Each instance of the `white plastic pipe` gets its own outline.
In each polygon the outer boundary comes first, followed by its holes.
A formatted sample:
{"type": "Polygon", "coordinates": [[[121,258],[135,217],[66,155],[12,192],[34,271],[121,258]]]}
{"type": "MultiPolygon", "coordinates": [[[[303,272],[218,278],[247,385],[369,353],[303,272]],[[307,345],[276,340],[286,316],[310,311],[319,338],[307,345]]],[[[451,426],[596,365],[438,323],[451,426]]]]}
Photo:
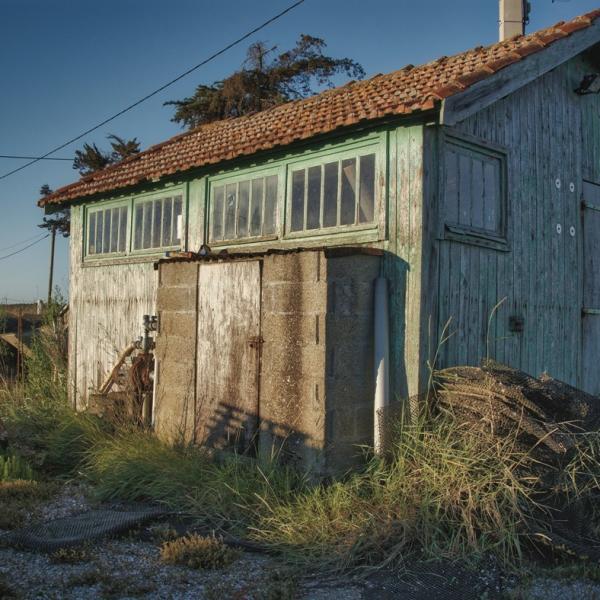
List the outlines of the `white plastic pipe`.
{"type": "Polygon", "coordinates": [[[380,453],[383,448],[383,432],[382,421],[385,415],[385,408],[389,402],[389,318],[388,295],[388,282],[386,278],[380,277],[375,280],[374,299],[374,377],[375,383],[374,406],[374,448],[376,453],[380,453]]]}

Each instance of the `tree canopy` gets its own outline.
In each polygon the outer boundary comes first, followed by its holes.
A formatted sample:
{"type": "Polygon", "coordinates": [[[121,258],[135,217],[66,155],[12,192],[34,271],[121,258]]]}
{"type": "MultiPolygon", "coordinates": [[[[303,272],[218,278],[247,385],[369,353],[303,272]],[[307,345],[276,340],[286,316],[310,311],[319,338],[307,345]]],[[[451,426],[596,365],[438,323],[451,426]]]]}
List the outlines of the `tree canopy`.
{"type": "Polygon", "coordinates": [[[246,60],[240,69],[228,77],[209,85],[199,84],[193,96],[164,103],[176,107],[172,120],[189,128],[214,121],[258,112],[289,101],[304,98],[314,94],[322,86],[333,87],[333,77],[340,75],[360,80],[366,75],[361,65],[350,58],[334,58],[323,54],[326,44],[323,39],[302,34],[292,49],[276,55],[277,46],[269,48],[264,42],[257,42],[249,47],[246,60]]]}
{"type": "Polygon", "coordinates": [[[140,144],[135,137],[130,140],[126,140],[114,134],[111,134],[106,137],[111,141],[111,151],[103,151],[94,143],[90,144],[86,143],[83,145],[83,149],[75,151],[75,157],[73,163],[73,168],[79,170],[80,175],[84,176],[116,163],[130,156],[140,152],[140,144]]]}
{"type": "MultiPolygon", "coordinates": [[[[38,227],[50,230],[54,229],[64,237],[68,237],[70,234],[70,209],[67,207],[63,207],[43,217],[43,221],[38,227]]],[[[48,184],[43,184],[40,189],[40,196],[49,196],[53,191],[48,184]]]]}

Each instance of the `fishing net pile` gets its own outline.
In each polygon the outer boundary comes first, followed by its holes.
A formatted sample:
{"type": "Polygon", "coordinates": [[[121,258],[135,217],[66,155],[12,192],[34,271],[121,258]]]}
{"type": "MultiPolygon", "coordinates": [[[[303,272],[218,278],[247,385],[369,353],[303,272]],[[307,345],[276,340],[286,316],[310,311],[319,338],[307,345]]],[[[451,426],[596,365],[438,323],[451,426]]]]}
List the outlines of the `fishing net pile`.
{"type": "Polygon", "coordinates": [[[527,525],[532,536],[555,549],[584,558],[600,559],[600,508],[600,463],[600,399],[544,374],[537,378],[515,369],[488,361],[480,367],[457,367],[436,371],[434,378],[434,398],[437,409],[450,414],[463,425],[486,436],[493,443],[494,438],[514,440],[514,447],[527,455],[528,460],[523,463],[523,477],[536,477],[537,485],[536,501],[540,506],[540,514],[527,525]]]}

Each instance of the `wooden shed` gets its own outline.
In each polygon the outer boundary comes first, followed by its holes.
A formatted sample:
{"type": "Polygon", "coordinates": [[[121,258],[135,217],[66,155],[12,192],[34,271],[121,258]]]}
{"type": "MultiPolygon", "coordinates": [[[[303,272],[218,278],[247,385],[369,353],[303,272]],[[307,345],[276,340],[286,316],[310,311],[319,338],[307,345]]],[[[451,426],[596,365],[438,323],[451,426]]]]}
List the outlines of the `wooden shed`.
{"type": "MultiPolygon", "coordinates": [[[[142,314],[158,315],[155,426],[168,437],[189,416],[184,435],[198,442],[209,442],[223,403],[235,398],[232,411],[245,406],[237,388],[250,389],[256,420],[243,429],[269,445],[269,429],[289,432],[315,450],[308,461],[324,472],[345,464],[352,443],[372,442],[374,379],[368,354],[356,361],[356,348],[372,349],[372,328],[350,338],[338,330],[330,311],[332,282],[346,278],[342,293],[366,307],[358,320],[372,318],[373,279],[384,277],[389,289],[389,389],[392,400],[423,392],[429,377],[428,362],[437,356],[437,365],[476,364],[487,356],[537,375],[544,371],[595,394],[600,393],[600,264],[600,10],[547,29],[338,88],[253,115],[202,126],[61,189],[39,201],[46,210],[71,205],[70,376],[72,401],[81,408],[115,362],[118,351],[139,335],[142,314]],[[310,309],[276,318],[269,311],[276,303],[269,272],[294,261],[322,271],[292,283],[310,309]],[[327,370],[334,360],[342,381],[349,373],[360,380],[354,394],[333,384],[327,370]],[[199,251],[204,244],[205,258],[184,262],[162,260],[169,251],[199,251]],[[309,345],[275,344],[290,328],[309,345]],[[247,341],[254,338],[263,351],[259,363],[247,341]],[[345,258],[332,258],[333,249],[352,248],[345,258]],[[294,410],[283,410],[285,394],[293,399],[294,410]],[[165,328],[178,343],[165,343],[165,328]],[[342,449],[322,458],[339,441],[342,449]]],[[[228,427],[218,429],[218,445],[228,436],[228,427]]]]}

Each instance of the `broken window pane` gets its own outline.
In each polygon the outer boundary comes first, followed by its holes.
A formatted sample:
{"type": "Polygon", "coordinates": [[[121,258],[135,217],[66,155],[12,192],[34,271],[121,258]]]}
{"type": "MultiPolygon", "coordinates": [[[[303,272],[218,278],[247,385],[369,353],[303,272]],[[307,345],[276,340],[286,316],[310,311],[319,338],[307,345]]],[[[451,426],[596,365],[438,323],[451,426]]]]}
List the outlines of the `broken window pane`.
{"type": "Polygon", "coordinates": [[[359,206],[359,223],[368,223],[373,222],[374,218],[375,177],[375,154],[360,157],[360,183],[359,206]]]}
{"type": "Polygon", "coordinates": [[[251,236],[260,236],[262,228],[262,208],[264,197],[264,180],[261,178],[252,180],[251,209],[251,213],[250,230],[251,236]]]}
{"type": "Polygon", "coordinates": [[[321,188],[321,167],[319,166],[308,168],[308,182],[307,205],[307,220],[306,229],[317,229],[320,225],[321,188]]]}
{"type": "Polygon", "coordinates": [[[248,221],[250,197],[250,181],[242,181],[239,185],[237,229],[237,238],[243,238],[248,236],[248,221]]]}
{"type": "Polygon", "coordinates": [[[265,207],[263,229],[263,235],[270,235],[276,232],[277,191],[278,185],[278,177],[274,175],[266,178],[265,207]]]}
{"type": "Polygon", "coordinates": [[[120,207],[119,232],[119,237],[118,252],[125,252],[126,250],[127,233],[128,219],[128,207],[120,207]]]}
{"type": "Polygon", "coordinates": [[[347,159],[342,161],[342,187],[341,191],[340,224],[346,225],[355,223],[355,201],[356,179],[356,159],[347,159]]]}
{"type": "Polygon", "coordinates": [[[183,235],[183,204],[181,195],[174,198],[174,225],[173,234],[171,242],[171,245],[180,245],[183,235]]]}
{"type": "Polygon", "coordinates": [[[292,172],[292,190],[291,213],[291,231],[301,231],[304,227],[304,206],[305,184],[305,170],[300,170],[292,172]]]}
{"type": "Polygon", "coordinates": [[[323,227],[331,227],[337,225],[338,187],[338,176],[339,162],[324,164],[324,184],[323,201],[324,205],[323,214],[323,227]]]}
{"type": "Polygon", "coordinates": [[[214,188],[213,209],[212,234],[212,240],[223,240],[223,216],[224,194],[224,186],[219,186],[214,188]]]}
{"type": "Polygon", "coordinates": [[[89,216],[88,239],[88,254],[94,254],[96,251],[96,213],[91,213],[89,216]]]}
{"type": "Polygon", "coordinates": [[[226,186],[226,198],[225,221],[224,239],[233,239],[235,235],[236,208],[237,202],[237,184],[230,184],[226,186]]]}

